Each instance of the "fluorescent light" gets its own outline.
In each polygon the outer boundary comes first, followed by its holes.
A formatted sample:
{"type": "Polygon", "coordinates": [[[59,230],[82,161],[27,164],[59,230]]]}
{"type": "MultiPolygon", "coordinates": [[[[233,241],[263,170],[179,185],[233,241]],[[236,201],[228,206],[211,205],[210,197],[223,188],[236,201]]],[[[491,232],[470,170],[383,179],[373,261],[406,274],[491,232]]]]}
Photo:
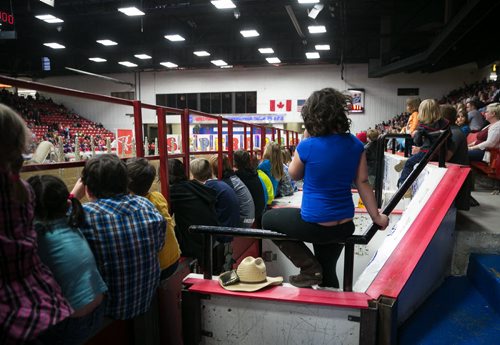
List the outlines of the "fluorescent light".
{"type": "Polygon", "coordinates": [[[322,33],[326,32],[326,27],[324,26],[308,26],[308,31],[313,34],[316,33],[322,33]]]}
{"type": "Polygon", "coordinates": [[[105,62],[108,60],[98,57],[92,57],[94,58],[89,58],[90,61],[99,62],[105,62]]]}
{"type": "Polygon", "coordinates": [[[312,9],[308,12],[308,17],[313,18],[311,19],[316,19],[316,18],[321,11],[323,10],[324,6],[323,4],[315,4],[312,9]]]}
{"type": "Polygon", "coordinates": [[[221,67],[219,66],[224,66],[228,64],[223,60],[212,60],[211,63],[215,65],[221,67]]]}
{"type": "Polygon", "coordinates": [[[281,60],[277,57],[268,57],[270,58],[266,58],[267,62],[271,64],[274,64],[281,63],[281,60]]]}
{"type": "Polygon", "coordinates": [[[275,51],[271,48],[260,48],[258,49],[261,54],[273,54],[274,52],[275,51]]]}
{"type": "Polygon", "coordinates": [[[168,68],[174,68],[178,67],[178,65],[174,63],[170,62],[161,62],[160,64],[168,68]]]}
{"type": "Polygon", "coordinates": [[[194,52],[193,53],[193,54],[199,57],[210,56],[210,53],[206,51],[196,51],[194,52]]]}
{"type": "Polygon", "coordinates": [[[306,52],[306,55],[307,59],[318,59],[320,58],[320,54],[317,52],[306,52]]]}
{"type": "Polygon", "coordinates": [[[233,68],[233,65],[223,65],[219,67],[222,69],[228,69],[233,68]]]}
{"type": "Polygon", "coordinates": [[[185,38],[177,34],[173,34],[175,35],[165,35],[164,37],[169,40],[172,41],[185,41],[185,38]]]}
{"type": "Polygon", "coordinates": [[[49,15],[41,15],[35,16],[36,18],[44,21],[48,23],[60,23],[64,22],[63,20],[52,15],[48,14],[49,15]]]}
{"type": "Polygon", "coordinates": [[[53,49],[63,49],[66,47],[58,43],[53,42],[51,43],[46,43],[42,44],[53,49]]]}
{"type": "Polygon", "coordinates": [[[128,7],[124,8],[120,8],[117,10],[128,16],[141,16],[145,15],[145,13],[135,7],[128,7]]]}
{"type": "Polygon", "coordinates": [[[236,5],[230,0],[216,0],[210,2],[218,9],[227,9],[236,8],[236,5]]]}
{"type": "Polygon", "coordinates": [[[151,59],[152,57],[146,54],[137,54],[133,56],[137,57],[135,58],[142,59],[151,59]]]}
{"type": "Polygon", "coordinates": [[[103,39],[105,40],[97,40],[96,42],[105,46],[113,46],[118,44],[118,43],[108,39],[103,39]]]}
{"type": "Polygon", "coordinates": [[[247,38],[248,37],[255,37],[259,36],[259,33],[255,30],[251,29],[253,30],[241,30],[240,32],[242,36],[247,38]]]}
{"type": "Polygon", "coordinates": [[[120,64],[127,67],[136,67],[139,65],[130,62],[128,61],[120,61],[122,62],[117,62],[120,64]]]}
{"type": "Polygon", "coordinates": [[[319,3],[319,0],[298,0],[298,3],[304,4],[308,4],[319,3]]]}
{"type": "Polygon", "coordinates": [[[318,50],[330,50],[330,45],[326,44],[324,45],[315,45],[315,49],[318,50]]]}

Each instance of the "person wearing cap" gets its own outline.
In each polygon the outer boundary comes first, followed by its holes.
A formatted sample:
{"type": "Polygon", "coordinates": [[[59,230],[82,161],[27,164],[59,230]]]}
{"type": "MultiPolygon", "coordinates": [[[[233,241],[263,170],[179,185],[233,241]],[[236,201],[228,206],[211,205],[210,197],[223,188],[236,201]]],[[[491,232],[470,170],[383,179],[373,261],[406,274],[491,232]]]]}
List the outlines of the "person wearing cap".
{"type": "Polygon", "coordinates": [[[347,116],[349,97],[332,88],[325,88],[312,94],[302,108],[302,115],[306,129],[289,168],[290,175],[294,180],[304,179],[303,195],[301,208],[284,208],[272,209],[263,215],[263,228],[283,233],[298,241],[290,240],[275,241],[280,250],[300,269],[300,274],[289,276],[289,282],[296,287],[310,287],[317,284],[322,286],[338,288],[339,284],[336,273],[336,263],[343,248],[343,243],[354,231],[354,207],[351,191],[351,182],[354,181],[360,196],[371,218],[382,230],[388,226],[388,217],[379,212],[372,188],[369,183],[366,156],[363,145],[350,131],[350,120],[347,116]],[[299,241],[311,242],[314,246],[315,256],[304,243],[299,241]]]}

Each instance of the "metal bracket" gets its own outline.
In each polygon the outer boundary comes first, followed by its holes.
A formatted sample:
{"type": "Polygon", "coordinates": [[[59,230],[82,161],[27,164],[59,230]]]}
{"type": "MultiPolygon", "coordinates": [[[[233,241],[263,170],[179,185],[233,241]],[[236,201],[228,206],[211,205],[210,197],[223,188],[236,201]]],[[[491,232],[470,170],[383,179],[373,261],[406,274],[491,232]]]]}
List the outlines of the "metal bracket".
{"type": "Polygon", "coordinates": [[[358,316],[350,315],[348,315],[348,320],[354,322],[358,322],[358,324],[361,320],[362,319],[358,316]]]}

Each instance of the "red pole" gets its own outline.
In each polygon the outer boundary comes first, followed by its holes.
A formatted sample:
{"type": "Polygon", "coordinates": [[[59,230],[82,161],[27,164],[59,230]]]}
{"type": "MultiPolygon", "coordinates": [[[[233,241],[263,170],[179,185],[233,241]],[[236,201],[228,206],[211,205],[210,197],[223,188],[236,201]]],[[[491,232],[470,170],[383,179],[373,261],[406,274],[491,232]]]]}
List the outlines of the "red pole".
{"type": "Polygon", "coordinates": [[[165,112],[163,108],[158,108],[157,111],[158,134],[159,156],[159,174],[161,187],[161,191],[164,196],[167,200],[169,195],[168,174],[168,162],[166,136],[166,125],[165,112]]]}
{"type": "Polygon", "coordinates": [[[141,102],[137,100],[133,100],[134,122],[135,135],[136,145],[136,156],[139,157],[144,157],[143,133],[142,114],[141,102]]]}
{"type": "Polygon", "coordinates": [[[222,165],[223,157],[223,136],[222,117],[217,118],[218,136],[218,140],[217,138],[218,146],[218,174],[218,179],[222,179],[222,173],[223,169],[222,165]]]}
{"type": "Polygon", "coordinates": [[[290,141],[289,134],[290,134],[289,130],[286,130],[286,147],[289,148],[290,146],[290,141]]]}
{"type": "Polygon", "coordinates": [[[253,157],[254,151],[254,144],[253,137],[254,127],[251,123],[250,128],[250,157],[253,157]]]}
{"type": "Polygon", "coordinates": [[[190,163],[189,158],[190,154],[189,139],[189,111],[186,107],[181,116],[181,123],[182,145],[182,152],[184,156],[183,159],[185,167],[185,172],[189,180],[190,173],[189,164],[190,163]]]}
{"type": "MultiPolygon", "coordinates": [[[[275,139],[275,129],[273,126],[271,129],[271,139],[274,143],[275,139]]],[[[267,128],[266,130],[266,135],[267,133],[267,128]]]]}
{"type": "Polygon", "coordinates": [[[277,130],[278,142],[279,146],[281,146],[281,129],[278,128],[277,130]]]}
{"type": "Polygon", "coordinates": [[[266,127],[262,126],[260,126],[261,134],[261,155],[260,159],[263,159],[265,149],[266,141],[266,136],[267,134],[266,127]]]}
{"type": "Polygon", "coordinates": [[[233,162],[233,150],[234,152],[233,143],[233,126],[234,124],[232,120],[228,120],[228,156],[231,167],[234,163],[233,162]]]}
{"type": "Polygon", "coordinates": [[[248,149],[247,140],[247,125],[244,125],[244,150],[246,151],[248,149]]]}

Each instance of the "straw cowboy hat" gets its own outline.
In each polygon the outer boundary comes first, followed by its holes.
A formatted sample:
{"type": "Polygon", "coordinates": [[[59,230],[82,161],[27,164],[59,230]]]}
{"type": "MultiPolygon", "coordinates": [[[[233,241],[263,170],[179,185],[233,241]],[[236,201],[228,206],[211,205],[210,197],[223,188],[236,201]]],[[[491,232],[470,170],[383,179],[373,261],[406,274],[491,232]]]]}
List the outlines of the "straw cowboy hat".
{"type": "Polygon", "coordinates": [[[219,283],[225,290],[234,291],[253,292],[270,285],[280,285],[283,281],[283,277],[267,277],[265,264],[262,258],[255,258],[248,255],[240,264],[236,270],[234,270],[222,273],[219,277],[219,283]]]}

